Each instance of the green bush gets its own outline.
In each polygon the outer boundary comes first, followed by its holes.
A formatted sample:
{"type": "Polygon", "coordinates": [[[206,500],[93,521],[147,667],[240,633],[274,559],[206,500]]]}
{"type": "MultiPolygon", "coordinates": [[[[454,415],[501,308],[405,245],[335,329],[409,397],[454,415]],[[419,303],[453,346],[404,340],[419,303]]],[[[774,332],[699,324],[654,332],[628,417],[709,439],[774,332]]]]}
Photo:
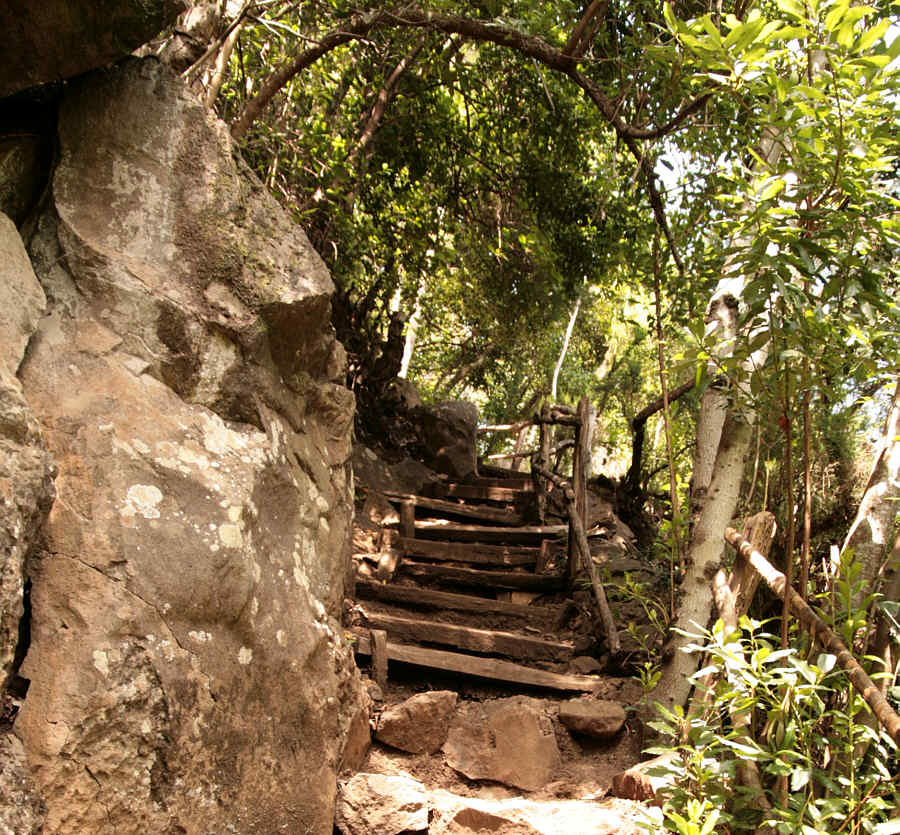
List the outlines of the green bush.
{"type": "MultiPolygon", "coordinates": [[[[779,637],[766,633],[763,623],[743,617],[738,631],[728,635],[722,622],[696,636],[688,651],[705,655],[708,663],[694,676],[697,684],[710,672],[717,677],[702,708],[689,714],[657,705],[659,719],[651,724],[670,743],[650,749],[651,754],[675,753],[664,772],[671,776],[663,795],[666,830],[687,835],[702,835],[713,832],[744,832],[767,826],[777,833],[874,833],[880,835],[900,832],[897,746],[866,719],[868,709],[830,653],[804,657],[796,648],[780,649],[779,637]],[[739,763],[752,760],[757,764],[764,797],[738,783],[736,776],[739,763]],[[747,733],[733,726],[734,715],[749,711],[751,725],[747,733]]],[[[860,622],[846,610],[839,616],[846,630],[860,622]]],[[[853,583],[835,584],[838,596],[853,583]]]]}

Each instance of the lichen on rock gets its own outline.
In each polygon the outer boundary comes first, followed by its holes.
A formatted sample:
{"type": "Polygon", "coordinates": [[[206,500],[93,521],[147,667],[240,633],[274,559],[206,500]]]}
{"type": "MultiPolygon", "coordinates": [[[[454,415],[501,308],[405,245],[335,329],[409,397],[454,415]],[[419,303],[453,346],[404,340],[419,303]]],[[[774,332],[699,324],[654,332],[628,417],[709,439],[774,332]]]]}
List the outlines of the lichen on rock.
{"type": "Polygon", "coordinates": [[[57,496],[29,562],[33,608],[30,645],[21,673],[31,684],[16,723],[35,789],[46,806],[45,832],[330,832],[343,738],[362,706],[358,675],[338,622],[349,555],[353,395],[337,385],[344,357],[330,324],[331,278],[304,235],[239,161],[226,131],[166,68],[150,58],[89,75],[70,84],[60,109],[60,154],[51,204],[38,222],[32,257],[50,302],[20,370],[22,396],[33,414],[33,426],[57,461],[57,496]]]}

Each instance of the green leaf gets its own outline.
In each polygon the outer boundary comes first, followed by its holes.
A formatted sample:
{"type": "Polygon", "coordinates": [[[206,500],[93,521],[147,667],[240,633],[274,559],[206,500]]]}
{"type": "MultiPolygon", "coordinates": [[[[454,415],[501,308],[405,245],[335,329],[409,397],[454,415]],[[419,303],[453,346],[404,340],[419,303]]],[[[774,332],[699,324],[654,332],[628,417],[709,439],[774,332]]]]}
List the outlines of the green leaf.
{"type": "Polygon", "coordinates": [[[835,32],[839,25],[842,21],[849,8],[849,0],[838,0],[826,16],[824,23],[825,29],[830,32],[835,32]]]}
{"type": "MultiPolygon", "coordinates": [[[[861,35],[854,45],[854,51],[858,52],[862,52],[873,46],[877,41],[881,39],[891,26],[892,20],[883,20],[861,35]]],[[[900,38],[895,39],[900,41],[900,38]]]]}

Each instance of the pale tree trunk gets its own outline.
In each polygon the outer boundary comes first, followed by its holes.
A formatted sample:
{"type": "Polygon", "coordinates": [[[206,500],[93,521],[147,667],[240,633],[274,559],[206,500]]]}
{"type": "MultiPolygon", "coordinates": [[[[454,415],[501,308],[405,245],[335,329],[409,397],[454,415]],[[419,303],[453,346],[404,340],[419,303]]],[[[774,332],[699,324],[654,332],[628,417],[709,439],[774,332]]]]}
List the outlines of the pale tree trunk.
{"type": "Polygon", "coordinates": [[[581,301],[580,297],[576,302],[569,319],[561,349],[553,372],[551,388],[551,401],[555,403],[557,396],[558,378],[566,356],[574,327],[580,308],[581,301]]]}
{"type": "Polygon", "coordinates": [[[217,56],[214,69],[205,94],[205,104],[207,108],[212,109],[226,78],[228,65],[235,46],[246,21],[246,17],[241,16],[238,23],[232,28],[224,40],[217,56]]]}
{"type": "MultiPolygon", "coordinates": [[[[692,632],[708,625],[714,602],[710,583],[720,568],[725,548],[722,533],[731,523],[738,498],[745,462],[752,438],[752,425],[749,413],[744,420],[738,414],[730,414],[726,420],[708,489],[692,535],[687,570],[682,584],[678,613],[672,628],[692,632]]],[[[669,708],[686,704],[692,687],[690,678],[698,668],[698,658],[681,651],[691,640],[674,633],[670,645],[672,654],[654,691],[654,698],[669,708]]]]}
{"type": "MultiPolygon", "coordinates": [[[[701,399],[700,412],[698,416],[696,446],[692,469],[691,488],[692,511],[698,512],[709,487],[728,408],[728,395],[719,384],[715,383],[709,386],[701,399]]],[[[707,333],[718,333],[723,357],[729,353],[736,333],[739,296],[744,284],[729,278],[721,280],[709,305],[707,313],[707,333]]]]}
{"type": "Polygon", "coordinates": [[[421,276],[418,281],[414,308],[407,325],[405,336],[404,351],[399,376],[405,378],[407,377],[412,358],[414,353],[422,311],[421,298],[424,288],[421,276]]]}
{"type": "Polygon", "coordinates": [[[884,563],[893,538],[894,528],[900,509],[900,381],[899,379],[892,403],[867,484],[857,514],[842,548],[842,553],[851,549],[861,568],[861,586],[855,597],[854,604],[858,606],[863,598],[877,589],[885,567],[884,563]]]}

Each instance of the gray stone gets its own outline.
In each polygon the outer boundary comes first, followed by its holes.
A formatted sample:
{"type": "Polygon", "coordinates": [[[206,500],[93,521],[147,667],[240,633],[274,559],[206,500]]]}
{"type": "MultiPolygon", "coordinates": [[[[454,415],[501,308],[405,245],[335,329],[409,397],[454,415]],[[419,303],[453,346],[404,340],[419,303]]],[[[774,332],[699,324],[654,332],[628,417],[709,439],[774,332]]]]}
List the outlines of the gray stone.
{"type": "Polygon", "coordinates": [[[484,703],[465,703],[458,708],[443,750],[447,763],[470,779],[488,779],[530,791],[538,790],[552,780],[562,763],[551,722],[545,711],[546,703],[539,700],[518,696],[484,703]]]}
{"type": "Polygon", "coordinates": [[[380,742],[411,753],[434,753],[445,743],[459,694],[452,691],[433,691],[414,695],[401,703],[387,708],[380,716],[375,736],[380,742]]]}
{"type": "Polygon", "coordinates": [[[308,240],[236,158],[227,132],[159,62],[130,60],[115,69],[72,82],[60,111],[61,156],[54,183],[54,203],[39,222],[35,262],[51,302],[20,371],[24,394],[59,468],[57,499],[43,527],[40,551],[29,559],[33,606],[31,642],[21,673],[32,682],[16,722],[36,791],[46,806],[46,832],[330,832],[344,741],[362,706],[360,679],[339,623],[352,515],[350,458],[353,396],[333,381],[341,354],[328,317],[332,281],[308,240]]]}
{"type": "Polygon", "coordinates": [[[340,785],[335,817],[335,824],[343,835],[397,835],[402,832],[428,830],[428,801],[424,786],[409,777],[362,773],[357,775],[340,785]]]}
{"type": "Polygon", "coordinates": [[[568,667],[569,671],[573,673],[585,675],[596,674],[601,673],[604,669],[602,664],[598,660],[591,656],[579,656],[570,661],[568,667]]]}
{"type": "Polygon", "coordinates": [[[624,725],[626,718],[625,712],[621,705],[616,702],[604,700],[597,700],[590,697],[582,697],[560,703],[559,714],[560,722],[570,730],[600,739],[609,739],[617,735],[624,725]]]}
{"type": "Polygon", "coordinates": [[[175,20],[185,5],[181,0],[107,0],[101,3],[94,0],[6,0],[0,7],[0,52],[4,57],[0,78],[0,98],[36,85],[68,78],[105,65],[122,57],[150,39],[175,20]]]}

